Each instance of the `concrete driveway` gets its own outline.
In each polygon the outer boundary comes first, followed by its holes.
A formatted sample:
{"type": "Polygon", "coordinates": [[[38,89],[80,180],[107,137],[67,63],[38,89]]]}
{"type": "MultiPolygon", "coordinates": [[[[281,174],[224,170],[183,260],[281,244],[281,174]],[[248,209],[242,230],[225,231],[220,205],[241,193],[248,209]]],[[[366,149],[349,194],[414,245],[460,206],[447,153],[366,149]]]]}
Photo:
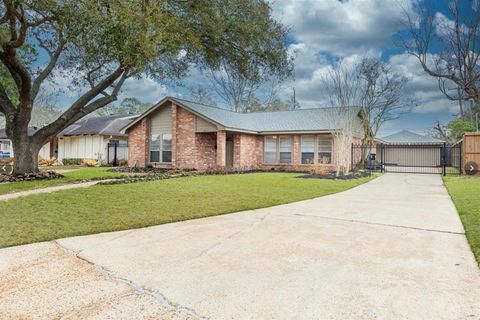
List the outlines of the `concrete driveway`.
{"type": "Polygon", "coordinates": [[[268,208],[141,229],[73,238],[0,250],[0,318],[30,317],[47,318],[89,318],[232,319],[480,319],[480,272],[466,241],[463,228],[439,175],[386,174],[369,183],[339,194],[268,208]]]}

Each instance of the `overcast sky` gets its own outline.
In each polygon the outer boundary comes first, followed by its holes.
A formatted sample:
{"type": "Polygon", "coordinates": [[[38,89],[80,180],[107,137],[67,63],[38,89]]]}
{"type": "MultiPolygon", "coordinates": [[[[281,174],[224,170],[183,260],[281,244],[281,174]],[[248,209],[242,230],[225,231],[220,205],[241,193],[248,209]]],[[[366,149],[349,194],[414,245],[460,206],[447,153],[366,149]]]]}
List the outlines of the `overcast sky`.
{"type": "MultiPolygon", "coordinates": [[[[398,119],[385,125],[382,129],[380,135],[386,135],[402,129],[407,129],[423,134],[432,127],[437,120],[444,122],[451,120],[459,107],[447,99],[439,91],[436,80],[424,74],[415,58],[406,54],[394,44],[391,37],[402,30],[401,20],[403,16],[403,10],[411,10],[413,0],[277,0],[272,2],[275,17],[290,28],[290,49],[296,52],[294,79],[285,84],[280,95],[285,99],[289,97],[295,87],[297,100],[303,108],[321,107],[325,105],[320,78],[332,62],[338,59],[354,61],[365,55],[377,56],[390,63],[394,70],[404,75],[409,79],[406,94],[417,99],[418,106],[398,119]]],[[[126,83],[120,99],[133,96],[144,102],[154,103],[166,95],[185,96],[185,89],[164,86],[151,79],[129,79],[126,83]]],[[[194,69],[184,82],[186,86],[206,85],[194,69]]],[[[424,0],[435,4],[438,9],[436,19],[444,18],[446,4],[444,0],[424,0]]],[[[66,105],[77,93],[66,93],[58,103],[66,105]]],[[[56,78],[57,86],[69,81],[67,79],[56,78]]]]}

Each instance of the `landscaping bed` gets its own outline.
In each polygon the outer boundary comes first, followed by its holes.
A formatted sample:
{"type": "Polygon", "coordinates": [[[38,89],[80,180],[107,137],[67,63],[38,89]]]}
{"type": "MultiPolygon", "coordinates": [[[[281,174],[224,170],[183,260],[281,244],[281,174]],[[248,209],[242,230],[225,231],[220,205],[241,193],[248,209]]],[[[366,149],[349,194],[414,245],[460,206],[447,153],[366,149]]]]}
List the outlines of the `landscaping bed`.
{"type": "Polygon", "coordinates": [[[313,179],[318,179],[337,180],[335,179],[342,180],[347,180],[358,179],[371,176],[372,174],[371,172],[365,171],[361,171],[359,172],[354,172],[347,175],[335,176],[337,175],[333,172],[329,172],[331,173],[321,175],[317,174],[309,174],[298,176],[298,178],[313,179]]]}
{"type": "Polygon", "coordinates": [[[18,174],[14,175],[10,174],[0,174],[0,183],[12,182],[31,181],[38,180],[57,179],[65,177],[61,174],[51,171],[47,171],[45,172],[30,173],[22,174],[18,174]]]}

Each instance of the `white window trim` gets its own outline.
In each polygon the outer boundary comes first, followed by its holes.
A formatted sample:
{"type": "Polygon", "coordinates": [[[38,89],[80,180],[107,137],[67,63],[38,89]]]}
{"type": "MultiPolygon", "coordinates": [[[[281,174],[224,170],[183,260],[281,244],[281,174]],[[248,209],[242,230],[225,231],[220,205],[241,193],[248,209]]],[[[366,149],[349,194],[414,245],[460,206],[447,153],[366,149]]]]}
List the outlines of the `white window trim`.
{"type": "Polygon", "coordinates": [[[299,148],[299,152],[300,164],[303,165],[308,166],[313,164],[306,164],[302,163],[302,137],[305,136],[313,136],[315,137],[314,148],[314,163],[315,165],[319,164],[318,161],[318,156],[319,150],[318,146],[320,138],[321,137],[329,137],[330,142],[332,147],[330,152],[331,156],[331,163],[325,164],[321,164],[319,165],[327,166],[331,166],[335,164],[334,160],[334,143],[333,138],[332,136],[320,135],[300,135],[299,148]]]}
{"type": "MultiPolygon", "coordinates": [[[[171,137],[171,143],[173,143],[173,136],[171,133],[167,133],[163,132],[165,133],[158,133],[160,141],[160,147],[158,151],[159,153],[159,160],[161,161],[156,162],[150,161],[151,159],[151,153],[152,151],[150,147],[151,145],[151,138],[153,134],[150,134],[149,141],[149,151],[148,156],[149,164],[172,164],[172,161],[168,162],[164,162],[163,159],[163,135],[170,135],[171,137]]],[[[172,150],[169,151],[172,152],[172,150]]]]}
{"type": "Polygon", "coordinates": [[[265,137],[264,135],[263,154],[263,159],[262,163],[268,165],[292,165],[293,163],[293,156],[294,152],[293,151],[293,147],[294,143],[292,135],[266,135],[265,137]],[[291,144],[290,158],[290,162],[286,163],[284,162],[280,162],[280,141],[281,137],[286,137],[290,138],[291,144]],[[267,138],[275,137],[273,136],[277,137],[276,141],[275,162],[269,163],[271,162],[265,162],[265,154],[266,142],[267,138]]]}

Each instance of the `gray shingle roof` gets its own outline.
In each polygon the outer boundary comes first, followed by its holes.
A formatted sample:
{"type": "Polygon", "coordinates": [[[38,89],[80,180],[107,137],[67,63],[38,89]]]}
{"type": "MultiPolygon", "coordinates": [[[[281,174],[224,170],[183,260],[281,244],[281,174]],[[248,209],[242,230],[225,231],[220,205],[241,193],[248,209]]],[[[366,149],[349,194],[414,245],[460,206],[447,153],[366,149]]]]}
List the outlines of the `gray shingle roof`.
{"type": "Polygon", "coordinates": [[[128,124],[138,116],[127,115],[115,115],[113,116],[94,117],[79,121],[68,127],[62,131],[59,135],[61,136],[84,135],[94,135],[119,136],[126,135],[120,130],[128,124]]]}
{"type": "MultiPolygon", "coordinates": [[[[167,97],[140,116],[137,120],[139,120],[164,103],[169,100],[222,126],[228,129],[232,129],[255,132],[255,133],[272,132],[307,131],[326,131],[336,129],[332,120],[336,113],[344,112],[339,108],[323,108],[301,109],[289,111],[256,112],[246,113],[240,113],[216,107],[209,106],[183,99],[177,98],[167,97]]],[[[349,111],[354,118],[358,114],[360,109],[352,107],[349,111]]]]}
{"type": "Polygon", "coordinates": [[[403,130],[396,133],[387,136],[380,139],[383,141],[390,144],[439,144],[443,143],[443,141],[435,138],[422,135],[407,130],[403,130]]]}

